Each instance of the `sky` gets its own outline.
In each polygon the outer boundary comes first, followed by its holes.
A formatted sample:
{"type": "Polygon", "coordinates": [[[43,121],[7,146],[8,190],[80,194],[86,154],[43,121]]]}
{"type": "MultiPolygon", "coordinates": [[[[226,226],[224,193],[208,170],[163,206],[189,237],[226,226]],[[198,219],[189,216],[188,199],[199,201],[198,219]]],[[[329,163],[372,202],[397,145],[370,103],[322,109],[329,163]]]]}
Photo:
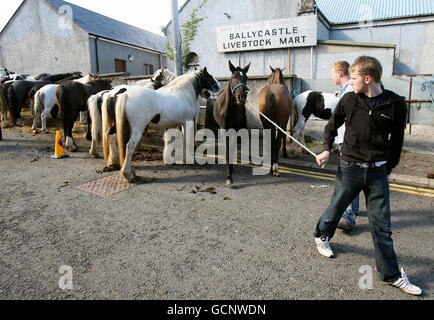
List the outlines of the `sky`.
{"type": "MultiPolygon", "coordinates": [[[[166,25],[171,19],[171,6],[172,0],[85,0],[68,0],[68,2],[96,12],[109,17],[149,31],[158,34],[162,36],[161,27],[166,25]]],[[[22,0],[0,0],[0,32],[15,12],[22,2],[22,0]]],[[[186,0],[178,0],[178,6],[181,7],[186,0]]]]}

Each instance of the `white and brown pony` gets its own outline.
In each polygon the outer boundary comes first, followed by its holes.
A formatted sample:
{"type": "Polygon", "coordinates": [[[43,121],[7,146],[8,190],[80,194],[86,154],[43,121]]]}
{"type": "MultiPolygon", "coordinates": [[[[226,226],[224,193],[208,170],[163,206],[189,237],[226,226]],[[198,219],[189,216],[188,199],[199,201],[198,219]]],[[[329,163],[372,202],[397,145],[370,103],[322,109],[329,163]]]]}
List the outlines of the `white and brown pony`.
{"type": "MultiPolygon", "coordinates": [[[[119,95],[116,105],[116,129],[120,163],[121,163],[121,174],[127,182],[133,182],[135,175],[131,167],[132,156],[136,147],[139,142],[146,127],[165,128],[175,128],[182,125],[185,133],[187,129],[187,122],[193,121],[197,124],[200,109],[199,96],[209,90],[215,92],[219,90],[219,84],[217,80],[207,72],[207,68],[182,75],[174,80],[168,85],[156,91],[139,87],[135,87],[119,95]]],[[[194,127],[189,129],[194,131],[194,127]]]]}
{"type": "Polygon", "coordinates": [[[99,158],[99,154],[96,147],[102,142],[104,153],[104,157],[107,167],[111,169],[116,169],[120,166],[118,158],[118,154],[116,140],[115,110],[114,109],[118,95],[125,92],[131,87],[138,86],[155,90],[167,85],[177,77],[168,69],[165,67],[156,72],[151,79],[137,82],[133,85],[120,85],[108,91],[104,91],[92,96],[88,100],[88,106],[89,114],[87,139],[91,141],[91,147],[89,152],[92,157],[99,158]]]}
{"type": "MultiPolygon", "coordinates": [[[[51,112],[53,108],[57,103],[56,98],[56,91],[60,84],[52,84],[50,85],[45,85],[35,93],[34,98],[34,116],[32,129],[35,134],[38,133],[37,126],[38,119],[40,118],[41,120],[42,131],[48,133],[46,122],[47,117],[51,112]]],[[[97,79],[97,75],[89,74],[85,76],[78,79],[72,80],[79,83],[84,84],[88,84],[89,82],[97,79]]]]}
{"type": "MultiPolygon", "coordinates": [[[[293,137],[306,146],[304,134],[308,119],[313,115],[324,120],[329,120],[339,101],[338,93],[327,93],[312,91],[306,91],[299,95],[294,100],[295,111],[297,114],[297,121],[291,121],[291,132],[294,132],[293,137]]],[[[297,144],[293,142],[294,154],[297,155],[297,144]]]]}

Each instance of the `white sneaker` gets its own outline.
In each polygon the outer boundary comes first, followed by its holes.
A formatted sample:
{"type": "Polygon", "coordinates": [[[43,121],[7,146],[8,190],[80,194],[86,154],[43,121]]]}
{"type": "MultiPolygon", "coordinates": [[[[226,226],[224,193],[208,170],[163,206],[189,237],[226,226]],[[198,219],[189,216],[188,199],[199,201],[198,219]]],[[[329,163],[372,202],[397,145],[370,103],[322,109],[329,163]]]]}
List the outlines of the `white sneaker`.
{"type": "Polygon", "coordinates": [[[329,242],[329,238],[326,236],[321,236],[323,237],[315,238],[316,245],[319,253],[324,256],[330,258],[334,256],[333,252],[330,247],[329,242]]]}
{"type": "Polygon", "coordinates": [[[399,278],[394,282],[389,284],[402,290],[403,291],[412,295],[421,295],[422,291],[421,288],[418,287],[410,283],[406,274],[403,268],[401,270],[401,277],[399,278]]]}

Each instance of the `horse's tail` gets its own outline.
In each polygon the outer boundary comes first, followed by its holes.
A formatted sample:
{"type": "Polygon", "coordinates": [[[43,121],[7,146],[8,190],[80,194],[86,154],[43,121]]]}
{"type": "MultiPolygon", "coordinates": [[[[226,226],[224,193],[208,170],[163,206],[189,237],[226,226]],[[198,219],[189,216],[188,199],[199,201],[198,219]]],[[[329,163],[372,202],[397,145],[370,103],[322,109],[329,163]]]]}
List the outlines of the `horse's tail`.
{"type": "Polygon", "coordinates": [[[7,119],[7,113],[9,108],[9,104],[7,99],[3,91],[3,89],[4,88],[0,87],[0,97],[1,111],[2,121],[6,121],[7,119]]]}
{"type": "Polygon", "coordinates": [[[97,143],[101,143],[101,125],[102,121],[101,114],[98,107],[98,100],[99,100],[97,96],[92,96],[88,101],[88,106],[89,110],[88,115],[88,126],[91,126],[88,130],[88,134],[90,134],[90,137],[87,136],[87,139],[93,140],[97,143]]]}
{"type": "Polygon", "coordinates": [[[68,98],[67,100],[68,95],[67,90],[65,90],[63,86],[60,85],[56,90],[56,100],[58,107],[59,105],[59,110],[61,114],[61,116],[64,120],[65,109],[68,109],[66,105],[68,98]]]}
{"type": "MultiPolygon", "coordinates": [[[[266,99],[267,110],[267,114],[270,119],[271,120],[275,123],[277,124],[277,105],[275,97],[273,93],[271,91],[270,93],[266,99]]],[[[271,126],[274,127],[274,125],[270,123],[271,126]]]]}
{"type": "Polygon", "coordinates": [[[16,103],[16,98],[14,92],[13,86],[11,85],[8,90],[9,109],[12,122],[13,125],[16,125],[15,124],[18,119],[16,116],[16,110],[15,112],[17,101],[16,103]]]}
{"type": "Polygon", "coordinates": [[[72,130],[68,129],[70,125],[72,127],[76,119],[72,119],[71,112],[72,114],[72,107],[70,103],[70,94],[68,88],[60,85],[56,90],[56,98],[57,104],[59,107],[60,112],[64,130],[65,138],[69,136],[72,137],[72,130]]]}
{"type": "Polygon", "coordinates": [[[43,109],[44,105],[41,98],[41,91],[38,90],[35,95],[34,98],[34,110],[33,112],[34,116],[41,113],[43,109]]]}
{"type": "Polygon", "coordinates": [[[110,114],[108,111],[109,99],[111,98],[109,93],[107,95],[103,97],[103,101],[101,106],[102,128],[102,141],[103,147],[104,157],[106,164],[108,163],[108,159],[110,151],[110,138],[109,140],[110,133],[110,129],[112,121],[110,114]]]}
{"type": "Polygon", "coordinates": [[[126,115],[126,111],[127,95],[123,94],[118,97],[116,104],[116,127],[118,146],[119,158],[121,166],[122,167],[125,161],[126,153],[126,146],[131,136],[129,124],[126,115]]]}

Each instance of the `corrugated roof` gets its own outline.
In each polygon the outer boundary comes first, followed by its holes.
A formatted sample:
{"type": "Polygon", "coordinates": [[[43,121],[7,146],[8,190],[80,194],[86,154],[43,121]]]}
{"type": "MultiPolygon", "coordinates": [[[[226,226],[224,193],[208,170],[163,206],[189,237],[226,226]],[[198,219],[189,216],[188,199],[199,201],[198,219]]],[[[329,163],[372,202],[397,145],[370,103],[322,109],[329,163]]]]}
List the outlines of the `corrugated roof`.
{"type": "Polygon", "coordinates": [[[166,38],[162,36],[153,33],[130,25],[113,19],[62,0],[46,0],[58,10],[61,6],[66,5],[70,6],[73,10],[73,22],[90,34],[118,41],[128,44],[135,45],[140,47],[166,53],[166,38]]]}
{"type": "Polygon", "coordinates": [[[365,20],[372,21],[392,19],[430,15],[434,15],[434,0],[316,0],[317,7],[331,24],[338,24],[357,23],[365,20]]]}

